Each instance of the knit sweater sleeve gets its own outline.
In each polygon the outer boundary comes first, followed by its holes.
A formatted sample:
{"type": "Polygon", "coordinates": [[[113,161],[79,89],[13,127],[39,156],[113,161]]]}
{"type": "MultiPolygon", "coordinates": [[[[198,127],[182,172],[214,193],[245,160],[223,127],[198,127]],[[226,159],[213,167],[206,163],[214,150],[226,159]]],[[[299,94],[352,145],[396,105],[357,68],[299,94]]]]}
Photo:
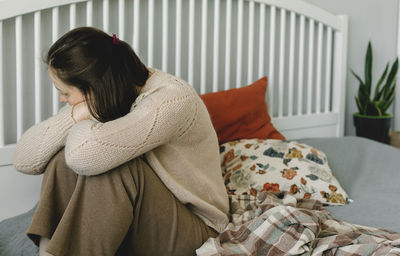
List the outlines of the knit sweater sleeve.
{"type": "Polygon", "coordinates": [[[72,116],[72,106],[68,105],[61,108],[58,114],[55,115],[42,122],[31,127],[25,132],[18,142],[14,153],[13,166],[19,171],[23,173],[36,175],[43,173],[45,167],[52,157],[56,153],[64,146],[68,133],[75,122],[72,116]]]}
{"type": "Polygon", "coordinates": [[[171,140],[184,134],[193,123],[194,118],[197,106],[197,102],[193,100],[193,95],[185,95],[170,97],[159,98],[156,93],[145,98],[125,116],[105,123],[96,123],[91,120],[87,120],[77,123],[71,130],[68,136],[65,149],[66,164],[77,173],[81,175],[97,175],[103,173],[116,167],[171,140]]]}

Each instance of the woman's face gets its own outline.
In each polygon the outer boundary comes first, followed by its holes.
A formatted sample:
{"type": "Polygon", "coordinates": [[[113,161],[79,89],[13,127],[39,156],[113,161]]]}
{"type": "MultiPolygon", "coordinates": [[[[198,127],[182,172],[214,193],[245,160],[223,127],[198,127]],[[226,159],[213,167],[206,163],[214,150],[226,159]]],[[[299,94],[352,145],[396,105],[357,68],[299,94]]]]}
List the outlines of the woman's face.
{"type": "Polygon", "coordinates": [[[84,101],[84,96],[79,90],[79,89],[73,86],[68,85],[61,81],[57,76],[55,71],[50,67],[49,66],[48,71],[49,75],[53,83],[56,88],[60,93],[60,97],[59,99],[61,103],[67,102],[71,105],[75,105],[84,101]]]}

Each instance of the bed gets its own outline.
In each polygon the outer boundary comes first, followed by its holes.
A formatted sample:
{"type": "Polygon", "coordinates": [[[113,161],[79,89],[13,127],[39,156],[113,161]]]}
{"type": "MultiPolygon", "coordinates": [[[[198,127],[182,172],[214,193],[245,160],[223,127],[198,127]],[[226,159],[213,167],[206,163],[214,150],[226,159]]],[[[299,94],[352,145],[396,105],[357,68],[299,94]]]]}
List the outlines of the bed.
{"type": "Polygon", "coordinates": [[[395,199],[400,194],[400,189],[396,180],[391,180],[399,175],[398,173],[400,161],[398,157],[400,150],[387,145],[363,138],[355,137],[341,137],[343,138],[307,139],[303,139],[299,141],[312,145],[324,151],[329,157],[330,164],[336,176],[344,188],[351,196],[354,202],[340,207],[331,207],[327,209],[337,218],[353,223],[369,226],[378,227],[397,232],[400,232],[400,224],[398,220],[400,205],[400,201],[395,199]]]}
{"type": "MultiPolygon", "coordinates": [[[[266,94],[259,94],[267,106],[257,109],[268,113],[269,121],[287,140],[310,146],[325,153],[331,169],[339,184],[349,195],[344,205],[326,207],[333,217],[351,223],[385,229],[400,233],[398,217],[400,202],[397,198],[400,193],[397,183],[400,177],[399,149],[363,138],[353,137],[344,137],[345,91],[347,52],[348,17],[333,14],[300,0],[184,0],[106,0],[20,1],[2,0],[0,4],[0,166],[4,171],[1,182],[3,220],[0,224],[0,255],[35,255],[38,251],[24,234],[34,211],[40,187],[40,178],[26,180],[26,190],[11,191],[9,184],[17,184],[21,178],[11,171],[15,144],[26,129],[58,112],[61,107],[58,102],[58,93],[52,86],[41,59],[43,54],[56,39],[68,30],[80,26],[95,26],[128,42],[146,64],[181,77],[194,87],[200,95],[204,95],[246,86],[265,76],[268,86],[266,94]],[[23,207],[12,204],[6,194],[12,194],[11,201],[23,202],[23,207]]],[[[254,100],[247,98],[246,105],[254,100]]]]}

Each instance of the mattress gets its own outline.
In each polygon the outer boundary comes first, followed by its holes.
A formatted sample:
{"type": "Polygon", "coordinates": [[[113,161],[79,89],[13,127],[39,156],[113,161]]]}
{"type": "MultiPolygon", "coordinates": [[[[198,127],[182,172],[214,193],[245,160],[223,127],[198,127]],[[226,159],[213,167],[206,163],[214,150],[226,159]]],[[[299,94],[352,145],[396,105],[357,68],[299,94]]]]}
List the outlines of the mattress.
{"type": "Polygon", "coordinates": [[[331,213],[333,217],[355,224],[377,227],[400,233],[400,153],[400,149],[364,138],[356,137],[343,137],[341,138],[321,138],[303,139],[298,141],[315,147],[325,152],[328,158],[329,164],[334,174],[338,180],[354,202],[343,206],[329,206],[328,209],[331,213]]]}
{"type": "Polygon", "coordinates": [[[0,256],[28,256],[38,255],[39,249],[33,243],[31,240],[29,240],[25,233],[28,228],[34,213],[36,206],[32,208],[32,209],[25,213],[2,221],[0,224],[0,256]]]}

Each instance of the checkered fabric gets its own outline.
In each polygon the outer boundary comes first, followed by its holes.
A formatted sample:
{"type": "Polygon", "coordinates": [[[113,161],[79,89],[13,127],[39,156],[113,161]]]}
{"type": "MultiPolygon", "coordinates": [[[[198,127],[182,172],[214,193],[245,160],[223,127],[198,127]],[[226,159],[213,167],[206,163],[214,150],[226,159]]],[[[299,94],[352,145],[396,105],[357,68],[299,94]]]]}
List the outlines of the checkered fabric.
{"type": "Polygon", "coordinates": [[[308,199],[296,199],[289,192],[273,193],[264,191],[256,198],[249,196],[239,196],[231,201],[231,222],[217,238],[209,238],[196,252],[199,256],[230,255],[269,255],[273,256],[288,255],[309,255],[313,256],[326,255],[354,256],[381,255],[400,255],[400,234],[384,230],[357,225],[334,219],[319,201],[308,199]]]}

